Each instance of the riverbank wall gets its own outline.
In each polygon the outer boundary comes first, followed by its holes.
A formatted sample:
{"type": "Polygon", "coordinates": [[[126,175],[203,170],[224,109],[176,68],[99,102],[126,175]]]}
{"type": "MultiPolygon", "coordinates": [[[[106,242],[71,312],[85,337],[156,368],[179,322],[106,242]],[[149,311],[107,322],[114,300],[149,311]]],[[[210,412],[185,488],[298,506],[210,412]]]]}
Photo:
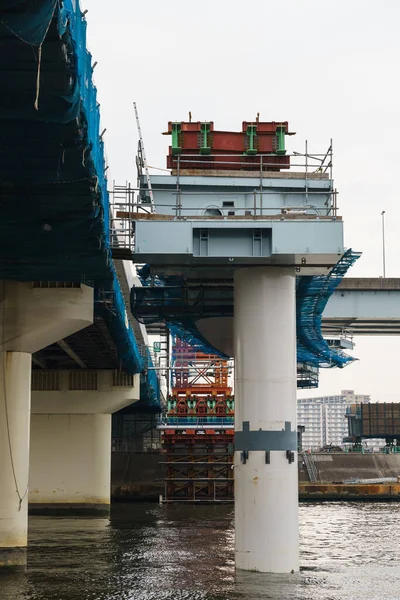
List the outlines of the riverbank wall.
{"type": "MultiPolygon", "coordinates": [[[[397,478],[400,474],[400,454],[382,454],[374,453],[366,454],[338,452],[334,453],[320,453],[312,454],[318,477],[317,481],[311,482],[303,458],[299,454],[299,497],[301,501],[366,500],[389,500],[400,501],[400,483],[363,484],[359,483],[342,483],[349,480],[364,479],[397,478]]],[[[142,453],[112,452],[112,500],[117,502],[142,501],[157,501],[164,492],[165,464],[165,455],[161,453],[142,453]]]]}

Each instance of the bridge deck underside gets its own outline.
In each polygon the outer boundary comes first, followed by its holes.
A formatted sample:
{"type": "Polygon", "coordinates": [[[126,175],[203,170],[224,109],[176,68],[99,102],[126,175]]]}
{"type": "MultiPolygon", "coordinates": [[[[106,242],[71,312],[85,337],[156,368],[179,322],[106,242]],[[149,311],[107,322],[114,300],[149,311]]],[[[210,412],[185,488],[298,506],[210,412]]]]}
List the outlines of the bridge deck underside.
{"type": "MultiPolygon", "coordinates": [[[[12,279],[20,281],[85,283],[95,289],[94,324],[86,329],[44,349],[33,356],[34,369],[84,368],[99,369],[121,368],[131,373],[142,372],[145,365],[132,328],[126,325],[126,310],[110,247],[110,218],[103,144],[99,129],[100,115],[96,89],[93,83],[91,57],[86,48],[86,22],[76,0],[65,0],[61,3],[50,0],[28,3],[9,0],[9,8],[2,11],[0,27],[0,69],[3,74],[0,107],[1,144],[0,149],[0,279],[12,279]]],[[[145,377],[146,388],[142,399],[157,403],[159,395],[157,383],[145,377]]]]}
{"type": "Polygon", "coordinates": [[[117,349],[104,322],[101,318],[96,318],[94,324],[77,333],[68,337],[63,340],[67,346],[67,351],[58,343],[53,344],[34,354],[33,368],[50,370],[54,369],[59,370],[75,370],[78,368],[86,368],[92,370],[111,369],[109,370],[121,368],[117,349]],[[72,351],[68,355],[68,349],[72,351]]]}

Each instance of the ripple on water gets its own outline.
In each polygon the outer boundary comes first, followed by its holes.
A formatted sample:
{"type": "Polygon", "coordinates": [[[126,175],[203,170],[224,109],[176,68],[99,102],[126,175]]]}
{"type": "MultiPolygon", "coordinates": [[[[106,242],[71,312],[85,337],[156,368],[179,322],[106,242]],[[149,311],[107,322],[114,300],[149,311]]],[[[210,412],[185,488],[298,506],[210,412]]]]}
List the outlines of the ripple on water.
{"type": "Polygon", "coordinates": [[[268,600],[272,599],[299,600],[400,600],[400,524],[400,504],[338,503],[310,504],[300,505],[300,532],[301,572],[293,575],[272,575],[234,571],[234,554],[233,510],[231,506],[162,506],[147,504],[116,505],[111,520],[32,517],[30,521],[29,560],[27,574],[0,576],[0,600],[268,600]]]}

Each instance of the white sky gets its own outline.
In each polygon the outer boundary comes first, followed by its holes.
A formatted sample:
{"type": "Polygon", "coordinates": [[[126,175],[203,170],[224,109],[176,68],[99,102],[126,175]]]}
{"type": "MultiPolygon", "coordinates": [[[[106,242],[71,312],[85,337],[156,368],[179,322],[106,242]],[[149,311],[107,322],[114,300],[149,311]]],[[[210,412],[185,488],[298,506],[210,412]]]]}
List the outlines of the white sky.
{"type": "MultiPolygon", "coordinates": [[[[160,136],[170,120],[185,120],[190,109],[194,120],[213,120],[217,129],[240,130],[242,120],[253,120],[259,111],[261,120],[287,120],[297,135],[288,139],[289,150],[302,151],[307,138],[310,152],[326,151],[332,136],[334,145],[334,175],[339,194],[340,214],[344,217],[346,246],[364,253],[349,275],[377,277],[382,273],[381,211],[386,210],[386,276],[400,277],[399,259],[400,192],[397,188],[400,152],[400,99],[399,89],[400,39],[400,2],[396,0],[337,0],[329,2],[310,0],[239,0],[168,1],[136,2],[129,0],[81,0],[82,9],[88,9],[88,45],[97,64],[95,71],[107,152],[111,175],[118,183],[136,180],[134,161],[137,139],[132,102],[137,101],[149,165],[164,167],[169,138],[160,136]]],[[[370,393],[374,401],[400,401],[399,376],[400,339],[395,337],[357,338],[354,353],[361,361],[342,370],[322,370],[319,391],[308,390],[299,396],[339,393],[343,389],[355,389],[357,393],[370,393]]]]}

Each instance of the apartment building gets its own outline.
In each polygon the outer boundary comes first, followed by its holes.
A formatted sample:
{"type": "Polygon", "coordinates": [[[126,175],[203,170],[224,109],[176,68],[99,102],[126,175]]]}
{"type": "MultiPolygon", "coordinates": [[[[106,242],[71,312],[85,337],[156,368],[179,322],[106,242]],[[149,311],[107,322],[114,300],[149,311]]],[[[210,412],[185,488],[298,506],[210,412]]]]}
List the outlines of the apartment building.
{"type": "Polygon", "coordinates": [[[354,390],[343,390],[340,395],[330,396],[324,396],[312,398],[304,398],[298,400],[298,425],[302,425],[306,428],[303,434],[303,449],[318,449],[325,445],[342,446],[344,437],[347,437],[348,433],[347,420],[345,416],[346,412],[346,408],[349,404],[364,403],[370,403],[370,395],[355,394],[354,390]]]}

